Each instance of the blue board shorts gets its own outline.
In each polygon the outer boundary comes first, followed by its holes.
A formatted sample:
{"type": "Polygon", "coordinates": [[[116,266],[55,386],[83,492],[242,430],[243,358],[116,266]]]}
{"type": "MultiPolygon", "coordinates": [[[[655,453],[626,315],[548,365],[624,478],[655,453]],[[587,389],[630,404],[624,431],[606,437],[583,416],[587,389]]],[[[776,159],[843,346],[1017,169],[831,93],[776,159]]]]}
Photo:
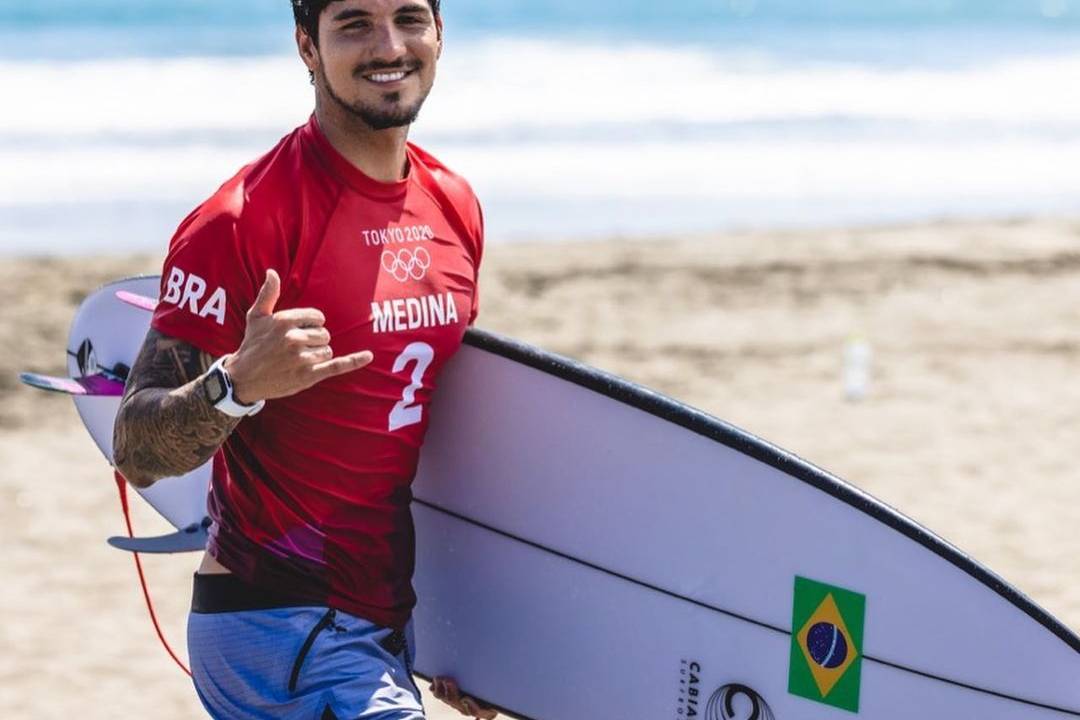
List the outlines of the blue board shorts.
{"type": "Polygon", "coordinates": [[[230,575],[195,575],[191,615],[188,622],[188,643],[192,675],[198,695],[211,717],[221,720],[257,719],[350,720],[424,720],[420,694],[411,676],[413,645],[411,626],[402,631],[382,627],[339,610],[307,605],[291,606],[281,598],[273,598],[230,575]]]}

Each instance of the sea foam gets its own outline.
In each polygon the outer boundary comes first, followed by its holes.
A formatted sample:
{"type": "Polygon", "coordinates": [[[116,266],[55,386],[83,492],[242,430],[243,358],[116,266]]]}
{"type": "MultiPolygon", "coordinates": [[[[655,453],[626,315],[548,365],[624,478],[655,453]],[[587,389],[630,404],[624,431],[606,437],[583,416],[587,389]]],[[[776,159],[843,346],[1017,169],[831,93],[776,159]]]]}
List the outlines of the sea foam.
{"type": "MultiPolygon", "coordinates": [[[[837,62],[795,62],[772,54],[646,44],[499,39],[451,44],[440,67],[439,82],[412,136],[472,180],[485,202],[492,237],[550,237],[860,221],[919,215],[1059,212],[1080,209],[1072,196],[1080,185],[1080,106],[1068,97],[1068,79],[1080,76],[1080,51],[934,66],[837,62]]],[[[238,168],[306,119],[313,102],[304,67],[292,56],[0,62],[0,97],[17,112],[0,113],[0,242],[7,249],[34,236],[45,245],[73,234],[42,223],[48,207],[108,218],[107,206],[180,208],[195,204],[238,168]]],[[[138,242],[158,248],[179,217],[148,221],[138,242]]],[[[122,243],[120,227],[100,231],[122,243]]]]}

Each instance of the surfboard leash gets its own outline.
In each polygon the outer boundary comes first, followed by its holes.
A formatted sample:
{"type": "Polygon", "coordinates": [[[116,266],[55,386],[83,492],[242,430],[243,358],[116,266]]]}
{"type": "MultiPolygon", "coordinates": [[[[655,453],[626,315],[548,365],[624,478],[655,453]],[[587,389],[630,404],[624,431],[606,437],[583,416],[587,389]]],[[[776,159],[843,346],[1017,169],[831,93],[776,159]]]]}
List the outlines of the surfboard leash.
{"type": "MultiPolygon", "coordinates": [[[[191,670],[183,663],[167,641],[159,623],[148,588],[139,553],[132,552],[146,606],[154,628],[159,639],[168,654],[181,670],[191,678],[191,670]]],[[[118,471],[114,471],[114,477],[116,482],[122,510],[129,538],[134,538],[133,527],[131,521],[127,490],[127,481],[118,471]]]]}

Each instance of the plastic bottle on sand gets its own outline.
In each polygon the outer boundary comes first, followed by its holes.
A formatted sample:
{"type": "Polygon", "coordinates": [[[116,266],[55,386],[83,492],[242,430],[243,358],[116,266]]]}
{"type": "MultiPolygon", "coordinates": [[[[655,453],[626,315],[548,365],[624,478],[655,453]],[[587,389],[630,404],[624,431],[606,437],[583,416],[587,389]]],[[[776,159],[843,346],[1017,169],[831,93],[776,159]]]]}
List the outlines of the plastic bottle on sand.
{"type": "Polygon", "coordinates": [[[843,379],[845,398],[851,402],[858,402],[864,400],[869,393],[872,358],[872,349],[870,343],[864,338],[860,336],[851,336],[845,346],[843,364],[843,379]]]}

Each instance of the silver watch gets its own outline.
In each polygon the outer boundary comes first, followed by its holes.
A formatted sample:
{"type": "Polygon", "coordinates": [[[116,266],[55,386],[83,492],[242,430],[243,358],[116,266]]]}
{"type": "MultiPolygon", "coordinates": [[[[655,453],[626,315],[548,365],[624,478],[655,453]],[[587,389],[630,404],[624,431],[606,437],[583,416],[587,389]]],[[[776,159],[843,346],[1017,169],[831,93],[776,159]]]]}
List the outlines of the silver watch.
{"type": "Polygon", "coordinates": [[[223,364],[231,355],[225,355],[217,360],[209,369],[203,379],[203,386],[210,403],[218,410],[231,417],[240,418],[255,415],[265,406],[265,399],[250,405],[242,404],[236,400],[232,381],[223,364]]]}

